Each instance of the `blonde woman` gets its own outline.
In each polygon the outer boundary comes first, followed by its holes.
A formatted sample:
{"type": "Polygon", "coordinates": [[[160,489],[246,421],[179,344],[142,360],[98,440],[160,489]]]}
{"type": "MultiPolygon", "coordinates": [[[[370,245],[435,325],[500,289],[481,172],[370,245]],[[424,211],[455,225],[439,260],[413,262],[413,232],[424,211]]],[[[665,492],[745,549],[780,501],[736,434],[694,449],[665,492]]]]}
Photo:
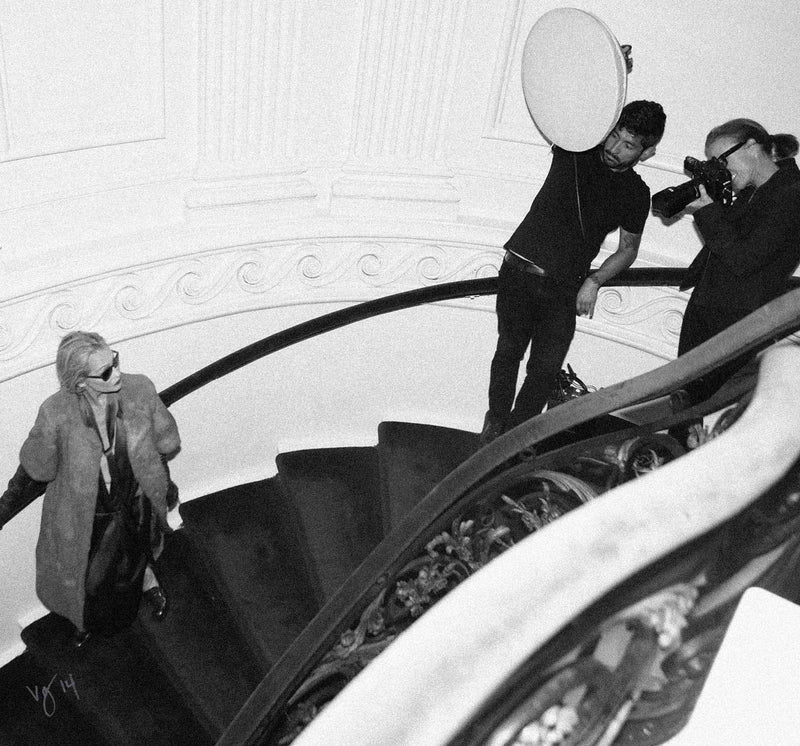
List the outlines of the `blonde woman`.
{"type": "MultiPolygon", "coordinates": [[[[167,612],[167,599],[156,578],[152,567],[163,542],[168,504],[177,502],[177,489],[171,481],[165,462],[181,448],[176,422],[159,398],[152,382],[144,375],[121,373],[119,356],[98,333],[78,331],[65,335],[59,346],[55,365],[61,388],[41,405],[34,425],[20,452],[21,468],[30,480],[47,483],[36,555],[37,595],[48,609],[69,619],[76,627],[75,644],[82,645],[91,632],[112,633],[128,626],[135,618],[143,593],[157,620],[167,612]]],[[[15,477],[0,502],[12,500],[11,490],[15,477]]]]}

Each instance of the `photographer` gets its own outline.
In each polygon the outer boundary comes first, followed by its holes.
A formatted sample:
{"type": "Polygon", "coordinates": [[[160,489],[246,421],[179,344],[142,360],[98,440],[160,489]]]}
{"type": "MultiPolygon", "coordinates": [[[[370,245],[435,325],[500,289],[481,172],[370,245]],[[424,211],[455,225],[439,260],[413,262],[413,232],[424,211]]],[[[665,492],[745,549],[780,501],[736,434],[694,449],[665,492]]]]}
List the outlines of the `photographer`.
{"type": "MultiPolygon", "coordinates": [[[[679,356],[697,346],[788,290],[788,281],[800,262],[800,172],[792,156],[797,152],[798,140],[791,134],[770,135],[763,126],[750,119],[734,119],[711,130],[706,139],[705,152],[708,159],[727,168],[734,198],[729,206],[710,198],[706,186],[698,185],[699,198],[688,205],[705,245],[690,267],[687,286],[696,285],[684,315],[678,350],[679,356]]],[[[686,386],[687,404],[699,403],[709,397],[738,370],[756,356],[753,351],[717,369],[686,386]]]]}

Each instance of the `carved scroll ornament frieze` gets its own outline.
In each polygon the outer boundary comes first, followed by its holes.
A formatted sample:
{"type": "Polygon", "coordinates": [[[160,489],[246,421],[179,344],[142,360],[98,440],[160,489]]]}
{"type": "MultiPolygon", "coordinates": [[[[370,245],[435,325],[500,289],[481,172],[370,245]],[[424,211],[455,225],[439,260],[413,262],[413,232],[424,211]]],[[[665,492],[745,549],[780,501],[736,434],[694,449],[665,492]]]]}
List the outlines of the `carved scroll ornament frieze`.
{"type": "Polygon", "coordinates": [[[178,325],[248,311],[307,303],[364,301],[381,294],[399,292],[431,284],[495,275],[499,264],[498,252],[482,246],[396,239],[321,239],[228,247],[151,262],[56,285],[0,301],[0,381],[52,362],[53,350],[61,336],[74,329],[98,329],[111,341],[141,336],[178,325]]]}
{"type": "MultiPolygon", "coordinates": [[[[209,250],[152,261],[51,286],[0,301],[0,382],[51,363],[53,352],[61,336],[74,329],[99,329],[108,340],[120,341],[203,320],[255,310],[325,302],[357,302],[433,284],[495,276],[501,262],[502,250],[479,243],[385,238],[326,238],[250,244],[209,250]]],[[[676,345],[683,300],[653,288],[607,288],[602,290],[595,319],[580,328],[585,333],[610,335],[621,342],[667,358],[676,345]]],[[[492,297],[449,302],[493,312],[492,297]]]]}

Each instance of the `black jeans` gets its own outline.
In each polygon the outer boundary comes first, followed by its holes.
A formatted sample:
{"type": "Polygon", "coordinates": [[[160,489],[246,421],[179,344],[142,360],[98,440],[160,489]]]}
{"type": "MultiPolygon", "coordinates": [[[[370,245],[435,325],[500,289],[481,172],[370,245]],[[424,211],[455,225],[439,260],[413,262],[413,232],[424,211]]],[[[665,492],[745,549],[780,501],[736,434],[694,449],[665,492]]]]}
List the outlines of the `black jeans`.
{"type": "Polygon", "coordinates": [[[492,416],[511,428],[541,412],[553,387],[574,335],[576,320],[576,289],[556,283],[553,279],[523,272],[504,262],[499,270],[499,285],[496,303],[498,323],[498,344],[492,361],[489,390],[489,410],[492,416]],[[526,368],[525,380],[514,402],[520,363],[529,345],[531,349],[526,368]]]}

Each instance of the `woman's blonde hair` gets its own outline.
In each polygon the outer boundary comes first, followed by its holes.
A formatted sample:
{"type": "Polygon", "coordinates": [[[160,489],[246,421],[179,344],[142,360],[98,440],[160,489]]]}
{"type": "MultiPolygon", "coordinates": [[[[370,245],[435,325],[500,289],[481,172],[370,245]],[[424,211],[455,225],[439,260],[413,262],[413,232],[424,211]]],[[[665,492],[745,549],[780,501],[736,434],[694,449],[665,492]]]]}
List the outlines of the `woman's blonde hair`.
{"type": "Polygon", "coordinates": [[[95,352],[108,346],[103,337],[94,332],[74,331],[64,336],[59,345],[56,358],[56,371],[61,387],[70,392],[76,394],[80,393],[79,387],[84,381],[88,374],[88,358],[95,352]]]}

